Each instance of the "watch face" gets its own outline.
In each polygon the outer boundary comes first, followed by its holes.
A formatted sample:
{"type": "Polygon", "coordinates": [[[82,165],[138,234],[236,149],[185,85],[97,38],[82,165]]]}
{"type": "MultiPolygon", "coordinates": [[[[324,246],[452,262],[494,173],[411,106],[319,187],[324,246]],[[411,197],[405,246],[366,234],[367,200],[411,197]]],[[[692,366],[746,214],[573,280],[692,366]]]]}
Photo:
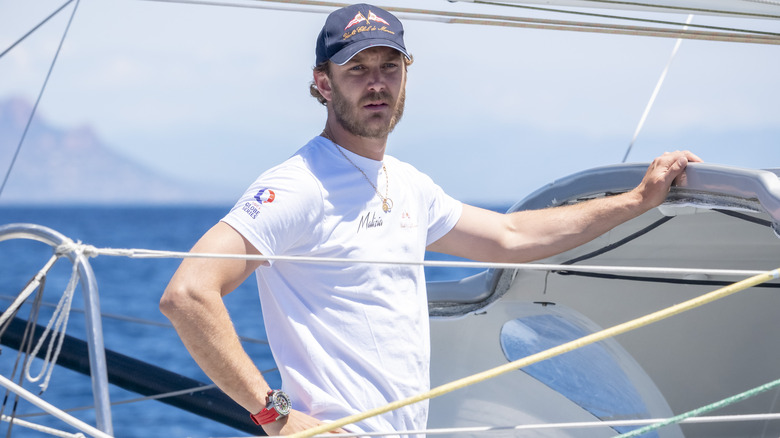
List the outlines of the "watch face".
{"type": "Polygon", "coordinates": [[[275,391],[272,397],[272,402],[275,409],[279,415],[285,416],[290,413],[291,405],[289,398],[284,392],[280,391],[275,391]]]}

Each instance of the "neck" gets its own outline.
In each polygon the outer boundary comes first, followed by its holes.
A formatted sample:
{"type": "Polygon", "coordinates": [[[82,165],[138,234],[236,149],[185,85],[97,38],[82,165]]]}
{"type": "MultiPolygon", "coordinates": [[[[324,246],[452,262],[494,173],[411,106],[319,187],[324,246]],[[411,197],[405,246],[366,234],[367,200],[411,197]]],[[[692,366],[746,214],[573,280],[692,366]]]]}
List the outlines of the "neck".
{"type": "Polygon", "coordinates": [[[336,144],[358,155],[378,161],[382,161],[385,153],[387,137],[377,138],[369,138],[355,135],[346,130],[336,121],[329,118],[321,135],[336,144]]]}

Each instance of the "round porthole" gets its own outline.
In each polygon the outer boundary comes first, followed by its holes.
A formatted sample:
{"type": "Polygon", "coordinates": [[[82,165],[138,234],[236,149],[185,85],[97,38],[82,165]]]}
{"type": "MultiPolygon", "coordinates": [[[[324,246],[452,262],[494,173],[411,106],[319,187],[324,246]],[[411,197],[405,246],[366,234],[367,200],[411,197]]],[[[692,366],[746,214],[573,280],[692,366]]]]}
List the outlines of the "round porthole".
{"type": "MultiPolygon", "coordinates": [[[[648,410],[641,396],[624,370],[623,366],[637,366],[635,362],[626,360],[614,350],[622,348],[612,341],[614,347],[605,342],[589,345],[526,367],[521,370],[563,395],[599,419],[606,420],[649,418],[648,410]]],[[[582,337],[596,331],[591,323],[572,311],[566,311],[556,306],[555,310],[547,309],[505,322],[500,332],[500,343],[507,360],[514,361],[582,337]]],[[[621,433],[635,429],[616,427],[617,431],[621,433]]],[[[538,305],[533,309],[543,309],[538,305]]]]}

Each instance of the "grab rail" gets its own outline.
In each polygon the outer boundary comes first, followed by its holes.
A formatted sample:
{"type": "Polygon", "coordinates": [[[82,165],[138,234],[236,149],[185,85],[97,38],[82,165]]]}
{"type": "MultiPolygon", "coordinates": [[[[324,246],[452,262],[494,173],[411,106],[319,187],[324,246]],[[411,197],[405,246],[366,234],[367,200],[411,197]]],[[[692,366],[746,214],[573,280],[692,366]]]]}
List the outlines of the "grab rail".
{"type": "MultiPolygon", "coordinates": [[[[84,297],[85,313],[85,322],[93,393],[95,404],[96,425],[98,429],[113,436],[113,430],[110,406],[108,377],[104,344],[97,283],[95,276],[87,257],[82,252],[71,250],[63,254],[77,267],[84,297]]],[[[38,241],[49,245],[56,249],[63,245],[73,243],[71,239],[47,227],[35,224],[15,223],[0,226],[0,241],[15,239],[26,239],[38,241]]]]}

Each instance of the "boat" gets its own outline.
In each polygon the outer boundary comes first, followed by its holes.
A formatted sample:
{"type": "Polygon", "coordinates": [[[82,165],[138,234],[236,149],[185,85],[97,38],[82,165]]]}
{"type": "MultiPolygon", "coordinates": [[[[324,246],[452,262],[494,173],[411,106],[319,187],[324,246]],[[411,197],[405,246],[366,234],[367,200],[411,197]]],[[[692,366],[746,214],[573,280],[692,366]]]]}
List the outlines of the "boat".
{"type": "MultiPolygon", "coordinates": [[[[439,349],[434,356],[432,375],[442,383],[538,352],[543,347],[553,347],[688,300],[741,279],[736,271],[775,270],[780,260],[780,170],[762,171],[695,163],[687,171],[687,184],[673,188],[664,204],[589,243],[539,263],[557,265],[555,270],[493,269],[455,283],[430,284],[433,344],[458,344],[459,350],[439,349]],[[648,272],[568,271],[567,266],[656,268],[648,272]]],[[[774,333],[780,326],[774,314],[779,283],[773,280],[764,286],[622,335],[588,352],[559,357],[432,401],[432,425],[442,427],[449,423],[472,428],[489,416],[498,424],[586,422],[649,418],[665,418],[701,407],[777,379],[774,333]]],[[[642,178],[644,166],[620,165],[588,170],[551,183],[514,205],[513,211],[569,204],[630,190],[642,178]]],[[[687,424],[674,431],[660,431],[660,436],[753,437],[776,436],[780,425],[770,419],[749,424],[733,418],[731,423],[687,424]]],[[[777,414],[777,389],[718,411],[718,416],[750,413],[777,414]]],[[[615,436],[615,431],[605,427],[603,432],[590,429],[554,430],[549,436],[615,436]]]]}
{"type": "MultiPolygon", "coordinates": [[[[518,360],[685,301],[780,265],[780,170],[695,163],[688,168],[685,180],[672,189],[665,204],[574,250],[526,266],[485,266],[481,273],[462,279],[428,283],[432,339],[432,383],[435,387],[518,360]]],[[[708,405],[778,379],[775,334],[780,328],[776,317],[778,280],[770,280],[752,289],[653,324],[532,365],[516,369],[431,399],[430,434],[481,436],[499,435],[596,437],[613,436],[708,405]]],[[[145,395],[179,392],[165,401],[250,434],[253,428],[218,390],[200,382],[102,348],[101,315],[96,295],[85,299],[88,323],[86,339],[64,338],[61,364],[83,373],[91,373],[96,409],[95,426],[72,420],[67,414],[57,417],[90,436],[113,436],[108,383],[145,395]]],[[[719,417],[697,417],[653,431],[647,436],[676,437],[767,437],[780,435],[779,407],[780,390],[776,388],[718,410],[719,417]]],[[[459,12],[431,14],[418,9],[400,8],[397,13],[420,17],[433,16],[432,20],[529,28],[564,28],[570,31],[592,30],[673,38],[683,37],[778,44],[777,35],[716,29],[684,30],[666,23],[654,29],[531,19],[459,12]]],[[[521,199],[510,211],[565,205],[628,191],[640,180],[646,165],[626,163],[594,168],[559,177],[521,199]]],[[[0,224],[0,241],[18,238],[35,240],[56,247],[67,244],[66,252],[80,271],[83,290],[97,290],[92,272],[83,254],[91,248],[74,244],[58,231],[34,224],[0,224]]],[[[668,1],[663,10],[698,14],[711,13],[774,20],[780,19],[780,7],[773,2],[722,1],[718,2],[668,1]]],[[[595,6],[657,11],[658,2],[620,3],[604,1],[595,6]]],[[[563,7],[593,7],[594,1],[561,1],[563,7]]],[[[549,2],[511,2],[534,8],[549,2]]],[[[24,332],[24,321],[17,321],[11,332],[24,332]]],[[[319,11],[333,6],[318,2],[319,11]]],[[[464,266],[466,262],[451,261],[452,266],[464,266]]],[[[239,6],[255,7],[254,1],[239,6]]]]}

